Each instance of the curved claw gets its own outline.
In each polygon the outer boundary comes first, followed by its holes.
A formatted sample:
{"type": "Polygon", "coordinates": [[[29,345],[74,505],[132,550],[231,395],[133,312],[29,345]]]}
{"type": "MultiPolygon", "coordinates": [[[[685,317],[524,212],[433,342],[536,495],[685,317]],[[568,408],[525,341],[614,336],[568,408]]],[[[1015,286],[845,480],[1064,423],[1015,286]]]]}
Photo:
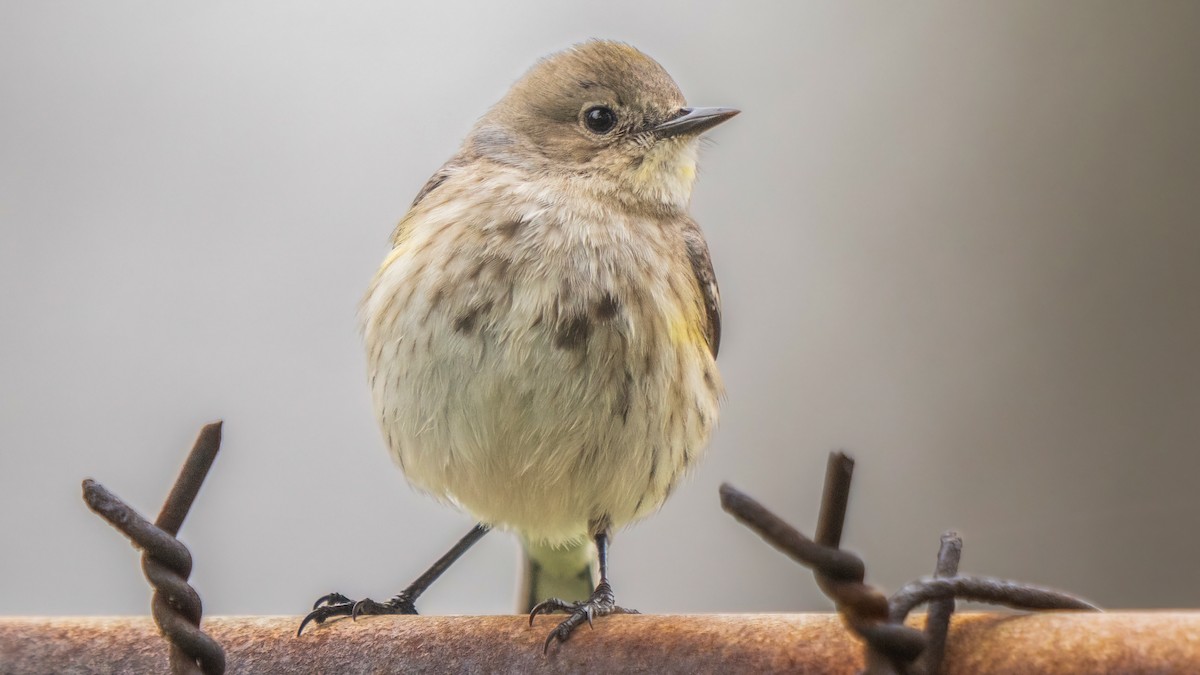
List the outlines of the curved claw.
{"type": "Polygon", "coordinates": [[[323,605],[330,605],[346,603],[350,602],[348,597],[336,592],[332,592],[317,599],[311,608],[314,610],[323,605]]]}
{"type": "Polygon", "coordinates": [[[311,621],[319,625],[331,617],[349,615],[352,608],[350,599],[342,594],[334,592],[320,597],[314,604],[312,610],[303,619],[297,631],[297,638],[301,635],[303,630],[311,621]]]}
{"type": "Polygon", "coordinates": [[[297,631],[296,637],[300,637],[305,627],[310,621],[313,617],[311,613],[303,619],[297,631]]]}
{"type": "Polygon", "coordinates": [[[371,598],[365,598],[354,603],[351,609],[350,616],[352,621],[356,621],[359,615],[369,613],[368,608],[373,608],[372,606],[376,604],[371,598]]]}
{"type": "Polygon", "coordinates": [[[297,638],[301,635],[304,629],[311,621],[321,625],[326,619],[339,614],[343,607],[339,605],[325,605],[316,608],[304,617],[297,631],[297,638]]]}
{"type": "Polygon", "coordinates": [[[576,608],[574,612],[552,630],[544,644],[543,653],[546,654],[551,643],[556,640],[560,643],[565,643],[577,627],[582,624],[586,617],[591,624],[590,614],[592,614],[591,608],[585,603],[578,603],[581,605],[576,608]]]}
{"type": "Polygon", "coordinates": [[[578,603],[568,603],[558,598],[550,598],[533,607],[529,616],[529,626],[533,625],[535,617],[541,614],[548,614],[557,611],[566,611],[576,609],[578,603]]]}

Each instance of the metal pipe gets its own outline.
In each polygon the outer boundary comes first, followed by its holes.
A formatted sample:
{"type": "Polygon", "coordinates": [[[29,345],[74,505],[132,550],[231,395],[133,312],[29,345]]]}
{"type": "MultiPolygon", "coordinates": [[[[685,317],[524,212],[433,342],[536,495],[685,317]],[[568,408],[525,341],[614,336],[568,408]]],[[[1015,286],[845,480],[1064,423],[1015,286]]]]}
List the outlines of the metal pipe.
{"type": "MultiPolygon", "coordinates": [[[[202,620],[205,631],[224,646],[231,673],[514,672],[552,672],[759,673],[786,672],[858,673],[864,666],[862,647],[836,614],[767,614],[759,615],[621,615],[598,620],[594,630],[580,630],[564,648],[542,655],[543,631],[529,628],[526,616],[386,616],[334,621],[296,638],[297,617],[209,617],[202,620]]],[[[953,616],[942,673],[1050,675],[1097,672],[1200,672],[1200,611],[1181,612],[1052,612],[1033,614],[970,613],[953,616]]],[[[150,617],[74,617],[52,618],[0,617],[0,672],[13,674],[107,672],[165,672],[169,650],[150,617]]],[[[909,626],[921,627],[923,615],[909,619],[909,626]]]]}

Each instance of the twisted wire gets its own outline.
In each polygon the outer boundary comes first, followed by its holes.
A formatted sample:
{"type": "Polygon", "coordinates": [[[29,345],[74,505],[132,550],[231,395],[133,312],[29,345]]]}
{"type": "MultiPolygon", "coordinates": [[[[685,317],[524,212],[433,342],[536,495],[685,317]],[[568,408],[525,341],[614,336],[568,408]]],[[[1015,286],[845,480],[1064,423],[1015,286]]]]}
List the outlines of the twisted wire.
{"type": "Polygon", "coordinates": [[[865,582],[865,565],[860,557],[839,548],[846,512],[854,461],[842,452],[830,454],[815,539],[808,538],[751,497],[724,483],[720,488],[722,508],[775,547],[813,571],[817,584],[833,602],[849,627],[866,642],[866,674],[871,675],[932,675],[940,668],[955,597],[1029,610],[1073,609],[1096,610],[1095,606],[1077,597],[1049,589],[988,577],[958,576],[957,571],[962,545],[961,539],[954,532],[943,535],[934,577],[920,579],[904,586],[890,598],[865,582]],[[912,609],[925,603],[933,603],[923,632],[903,624],[912,609]]]}
{"type": "Polygon", "coordinates": [[[187,583],[192,567],[192,557],[187,548],[175,538],[219,449],[221,436],[221,422],[203,428],[157,520],[151,523],[102,485],[91,479],[83,480],[83,497],[88,506],[131,540],[135,547],[141,549],[143,572],[154,589],[151,607],[154,620],[169,642],[171,670],[177,675],[191,674],[220,675],[225,671],[225,656],[222,646],[199,629],[203,606],[198,593],[187,583]]]}

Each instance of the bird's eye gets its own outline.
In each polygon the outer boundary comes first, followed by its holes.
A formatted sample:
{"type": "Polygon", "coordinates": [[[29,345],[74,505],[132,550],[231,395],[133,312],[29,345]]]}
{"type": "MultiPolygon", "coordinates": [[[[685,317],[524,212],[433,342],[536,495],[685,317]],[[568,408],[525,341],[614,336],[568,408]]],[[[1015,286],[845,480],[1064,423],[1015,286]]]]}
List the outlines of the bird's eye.
{"type": "Polygon", "coordinates": [[[616,125],[617,121],[617,115],[610,108],[602,106],[594,106],[585,111],[583,117],[585,126],[591,131],[598,134],[605,134],[612,130],[616,125]]]}

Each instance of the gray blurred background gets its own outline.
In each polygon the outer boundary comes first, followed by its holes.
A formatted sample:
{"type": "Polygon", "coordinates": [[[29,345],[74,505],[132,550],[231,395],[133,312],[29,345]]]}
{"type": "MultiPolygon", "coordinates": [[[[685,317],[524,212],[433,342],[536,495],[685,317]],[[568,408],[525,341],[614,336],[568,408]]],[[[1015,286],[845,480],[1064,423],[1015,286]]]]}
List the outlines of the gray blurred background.
{"type": "MultiPolygon", "coordinates": [[[[844,544],[866,557],[869,579],[890,589],[931,570],[940,532],[955,527],[967,538],[963,570],[1065,587],[1110,607],[1200,606],[1200,2],[812,3],[608,2],[597,3],[3,2],[0,15],[0,614],[147,614],[149,593],[129,544],[82,505],[79,480],[90,475],[153,516],[201,424],[222,417],[227,441],[181,535],[197,557],[193,578],[209,614],[299,614],[326,591],[385,599],[410,581],[471,525],[469,519],[411,490],[386,455],[369,409],[356,306],[411,198],[479,116],[538,57],[592,36],[626,40],[662,61],[694,104],[740,106],[744,114],[712,135],[692,209],[707,233],[723,290],[726,326],[721,361],[729,396],[707,460],[658,515],[619,534],[612,555],[612,576],[622,603],[653,612],[740,612],[829,608],[809,576],[720,511],[716,487],[729,480],[811,533],[827,451],[844,447],[859,460],[844,544]]],[[[489,536],[420,601],[427,613],[506,613],[514,609],[517,545],[506,534],[489,536]]]]}

